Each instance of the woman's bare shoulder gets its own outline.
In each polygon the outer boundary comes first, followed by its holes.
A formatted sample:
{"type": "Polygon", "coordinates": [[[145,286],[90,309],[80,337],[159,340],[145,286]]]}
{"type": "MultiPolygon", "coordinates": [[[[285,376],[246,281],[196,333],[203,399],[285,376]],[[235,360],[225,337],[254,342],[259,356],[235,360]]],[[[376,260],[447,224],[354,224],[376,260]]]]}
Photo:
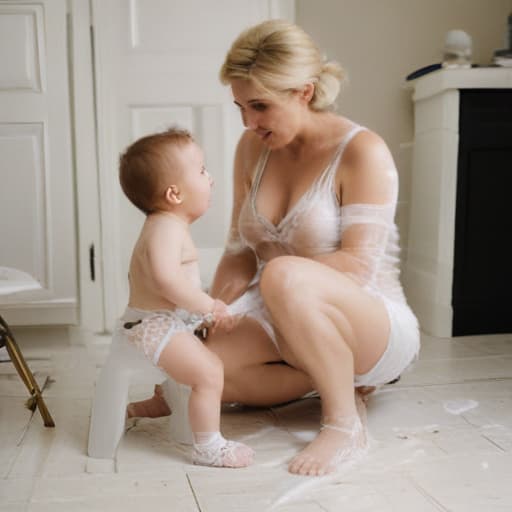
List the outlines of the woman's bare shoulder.
{"type": "Polygon", "coordinates": [[[352,169],[364,169],[362,168],[374,169],[394,167],[394,163],[392,155],[387,145],[381,136],[371,130],[365,129],[356,134],[346,147],[343,157],[343,163],[345,168],[352,169]]]}
{"type": "Polygon", "coordinates": [[[346,147],[339,170],[339,175],[342,194],[342,203],[389,203],[395,195],[397,183],[397,171],[390,150],[382,138],[377,134],[369,130],[365,130],[356,134],[346,147]]]}

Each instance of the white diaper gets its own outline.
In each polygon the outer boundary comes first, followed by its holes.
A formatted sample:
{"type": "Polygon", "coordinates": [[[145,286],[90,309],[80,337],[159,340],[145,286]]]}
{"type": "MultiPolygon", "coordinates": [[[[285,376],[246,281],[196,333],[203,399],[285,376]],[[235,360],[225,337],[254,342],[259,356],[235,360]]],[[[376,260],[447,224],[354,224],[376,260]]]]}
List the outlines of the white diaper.
{"type": "Polygon", "coordinates": [[[201,324],[208,320],[203,315],[193,314],[181,309],[152,311],[128,307],[119,321],[121,330],[123,329],[127,340],[131,343],[151,361],[157,367],[162,352],[174,335],[181,332],[193,333],[201,324]]]}
{"type": "Polygon", "coordinates": [[[419,352],[420,344],[420,337],[418,323],[416,318],[408,306],[405,304],[383,300],[387,309],[390,321],[390,333],[387,347],[380,359],[370,371],[361,375],[355,375],[354,382],[356,386],[376,386],[388,383],[400,376],[404,370],[416,360],[419,352]]]}
{"type": "Polygon", "coordinates": [[[228,310],[231,315],[242,315],[256,320],[265,331],[275,346],[279,353],[279,350],[273,325],[272,324],[270,315],[261,296],[259,285],[259,281],[254,284],[251,284],[246,292],[228,306],[228,310]]]}

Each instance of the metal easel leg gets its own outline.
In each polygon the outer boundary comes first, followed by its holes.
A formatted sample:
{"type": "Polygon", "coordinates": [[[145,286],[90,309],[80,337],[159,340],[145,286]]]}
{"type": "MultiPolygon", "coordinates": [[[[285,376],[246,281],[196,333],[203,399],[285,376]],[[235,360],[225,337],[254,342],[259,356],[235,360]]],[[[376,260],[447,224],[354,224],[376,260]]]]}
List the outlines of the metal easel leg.
{"type": "Polygon", "coordinates": [[[16,369],[20,377],[26,386],[34,402],[32,410],[38,407],[46,427],[54,427],[55,424],[49,411],[43,399],[41,391],[16,342],[6,322],[0,317],[0,346],[5,346],[12,362],[16,369]]]}

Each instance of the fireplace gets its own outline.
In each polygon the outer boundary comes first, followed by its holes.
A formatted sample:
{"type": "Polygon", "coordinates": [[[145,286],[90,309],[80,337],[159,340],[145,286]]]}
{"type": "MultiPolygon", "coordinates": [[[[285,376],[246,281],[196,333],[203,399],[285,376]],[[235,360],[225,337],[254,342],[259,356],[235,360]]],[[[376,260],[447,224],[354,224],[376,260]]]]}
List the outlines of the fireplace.
{"type": "Polygon", "coordinates": [[[478,68],[463,70],[441,70],[414,81],[415,123],[409,236],[404,278],[406,293],[424,331],[441,337],[512,332],[512,174],[512,68],[478,68]]]}

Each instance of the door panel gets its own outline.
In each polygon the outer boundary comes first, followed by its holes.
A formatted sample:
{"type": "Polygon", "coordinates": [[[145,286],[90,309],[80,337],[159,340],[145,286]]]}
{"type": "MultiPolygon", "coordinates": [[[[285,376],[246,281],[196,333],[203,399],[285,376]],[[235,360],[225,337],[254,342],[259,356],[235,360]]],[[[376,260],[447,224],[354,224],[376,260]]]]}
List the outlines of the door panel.
{"type": "MultiPolygon", "coordinates": [[[[208,169],[215,181],[212,206],[205,216],[192,225],[192,233],[199,249],[203,284],[209,284],[223,248],[230,218],[232,186],[232,163],[235,145],[242,130],[242,125],[228,89],[218,82],[218,72],[230,44],[242,29],[279,12],[280,3],[260,0],[220,0],[215,2],[193,1],[182,2],[163,0],[106,1],[93,0],[99,143],[100,180],[104,257],[104,270],[107,326],[112,327],[114,320],[126,305],[128,290],[127,274],[130,254],[144,218],[123,196],[118,183],[117,170],[119,155],[127,145],[140,136],[175,125],[190,129],[204,150],[208,169]]],[[[289,2],[283,2],[286,13],[290,12],[289,2]]]]}
{"type": "Polygon", "coordinates": [[[8,321],[19,325],[61,323],[72,324],[76,322],[76,268],[73,181],[67,60],[66,0],[43,0],[36,2],[0,2],[0,152],[1,185],[0,190],[0,266],[15,268],[29,274],[38,284],[35,290],[22,292],[15,295],[2,295],[2,282],[6,275],[0,281],[0,306],[8,321]]]}

